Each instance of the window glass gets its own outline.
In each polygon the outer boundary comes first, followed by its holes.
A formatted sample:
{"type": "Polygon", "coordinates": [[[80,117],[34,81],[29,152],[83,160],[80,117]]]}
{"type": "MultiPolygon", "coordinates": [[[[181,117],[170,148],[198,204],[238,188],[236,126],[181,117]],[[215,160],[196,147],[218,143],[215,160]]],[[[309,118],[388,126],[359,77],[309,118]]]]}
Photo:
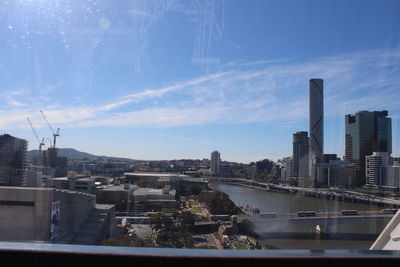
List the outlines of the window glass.
{"type": "Polygon", "coordinates": [[[78,244],[118,246],[227,249],[342,249],[346,250],[399,249],[397,234],[400,178],[399,118],[400,50],[399,46],[400,2],[391,0],[373,1],[356,0],[350,1],[200,0],[58,1],[42,0],[0,1],[0,129],[0,230],[0,241],[37,241],[54,244],[78,244]]]}

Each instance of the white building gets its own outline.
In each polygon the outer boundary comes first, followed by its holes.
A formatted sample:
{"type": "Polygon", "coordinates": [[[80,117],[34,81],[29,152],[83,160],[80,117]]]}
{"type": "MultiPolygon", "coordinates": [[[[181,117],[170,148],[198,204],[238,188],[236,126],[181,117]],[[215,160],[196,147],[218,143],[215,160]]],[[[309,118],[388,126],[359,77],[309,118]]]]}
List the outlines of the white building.
{"type": "Polygon", "coordinates": [[[392,166],[383,167],[383,173],[384,173],[386,177],[385,186],[390,187],[395,189],[399,189],[400,187],[400,166],[396,165],[392,166]]]}
{"type": "Polygon", "coordinates": [[[388,152],[373,152],[373,154],[369,156],[366,156],[366,183],[367,185],[376,186],[385,186],[386,184],[386,177],[385,172],[383,168],[388,167],[389,165],[389,156],[388,152]]]}
{"type": "Polygon", "coordinates": [[[287,183],[290,182],[291,179],[293,179],[293,171],[292,173],[293,167],[293,158],[291,157],[286,157],[282,159],[281,164],[282,162],[281,175],[281,182],[287,183]]]}

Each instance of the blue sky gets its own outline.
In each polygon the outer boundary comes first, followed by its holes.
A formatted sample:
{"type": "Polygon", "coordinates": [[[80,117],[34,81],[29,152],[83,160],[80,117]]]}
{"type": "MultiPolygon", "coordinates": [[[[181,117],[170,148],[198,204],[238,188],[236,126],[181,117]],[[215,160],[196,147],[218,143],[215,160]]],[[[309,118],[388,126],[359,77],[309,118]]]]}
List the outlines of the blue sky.
{"type": "Polygon", "coordinates": [[[344,115],[362,110],[388,110],[392,119],[394,155],[400,155],[399,125],[400,105],[400,2],[393,0],[371,1],[339,1],[317,0],[301,1],[237,0],[233,1],[195,0],[75,1],[17,0],[0,2],[0,131],[29,140],[29,149],[37,149],[38,144],[25,118],[30,117],[40,136],[52,137],[38,110],[43,110],[54,128],[62,128],[58,147],[70,147],[94,154],[149,159],[209,158],[212,150],[219,150],[222,159],[247,163],[265,158],[277,159],[292,154],[292,133],[308,129],[308,79],[313,78],[324,78],[325,98],[325,153],[344,154],[344,115]]]}

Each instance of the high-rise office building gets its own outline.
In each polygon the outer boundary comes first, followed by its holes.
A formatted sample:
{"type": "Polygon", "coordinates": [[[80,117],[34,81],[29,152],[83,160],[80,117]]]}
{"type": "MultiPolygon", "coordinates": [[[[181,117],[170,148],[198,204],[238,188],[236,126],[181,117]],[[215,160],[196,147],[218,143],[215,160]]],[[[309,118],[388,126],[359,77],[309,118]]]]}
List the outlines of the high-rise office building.
{"type": "Polygon", "coordinates": [[[294,185],[297,185],[297,181],[293,181],[296,179],[293,175],[292,170],[293,172],[293,158],[291,157],[284,157],[283,159],[282,157],[281,163],[282,167],[281,168],[281,177],[280,181],[283,183],[294,185]]]}
{"type": "Polygon", "coordinates": [[[211,173],[213,176],[217,176],[220,175],[220,153],[217,151],[213,151],[211,154],[211,173]]]}
{"type": "Polygon", "coordinates": [[[386,180],[384,186],[385,186],[396,189],[398,190],[400,187],[400,166],[398,165],[391,165],[393,166],[388,166],[383,168],[383,170],[386,175],[386,180]]]}
{"type": "Polygon", "coordinates": [[[0,135],[0,186],[27,186],[27,140],[17,138],[7,134],[2,134],[4,135],[0,135]]]}
{"type": "Polygon", "coordinates": [[[384,110],[385,111],[362,111],[358,112],[354,115],[349,114],[345,116],[345,159],[355,164],[357,180],[355,184],[362,185],[369,182],[366,179],[366,156],[372,155],[375,152],[388,152],[389,156],[392,151],[391,118],[388,118],[388,111],[384,110]]]}
{"type": "Polygon", "coordinates": [[[376,186],[385,185],[387,184],[386,179],[385,167],[389,166],[389,156],[387,152],[374,152],[372,155],[366,156],[366,183],[367,185],[376,186]]]}
{"type": "Polygon", "coordinates": [[[301,187],[305,178],[306,179],[308,175],[309,153],[309,141],[308,132],[304,131],[300,131],[293,134],[293,150],[292,171],[292,175],[298,182],[301,187]]]}
{"type": "Polygon", "coordinates": [[[309,180],[305,183],[307,187],[314,187],[315,180],[314,173],[315,173],[313,169],[316,163],[322,162],[324,152],[323,148],[324,134],[324,112],[323,108],[324,104],[323,97],[323,79],[310,79],[309,84],[309,134],[310,132],[309,141],[309,169],[308,176],[309,180]]]}

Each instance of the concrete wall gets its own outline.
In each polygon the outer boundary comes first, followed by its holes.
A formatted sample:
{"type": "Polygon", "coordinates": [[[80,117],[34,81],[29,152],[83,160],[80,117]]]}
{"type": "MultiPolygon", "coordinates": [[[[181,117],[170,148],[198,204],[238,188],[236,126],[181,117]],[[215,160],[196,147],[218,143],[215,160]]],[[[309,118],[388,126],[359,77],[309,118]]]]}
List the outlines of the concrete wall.
{"type": "Polygon", "coordinates": [[[115,237],[116,233],[116,225],[115,210],[115,206],[113,205],[104,205],[98,204],[97,207],[105,212],[107,212],[107,217],[105,218],[105,222],[103,226],[96,239],[96,243],[95,244],[101,245],[103,240],[107,238],[115,237]]]}
{"type": "Polygon", "coordinates": [[[60,212],[60,228],[59,230],[60,234],[59,238],[68,241],[72,239],[75,234],[77,234],[80,229],[85,222],[88,217],[95,207],[96,203],[94,195],[74,191],[62,190],[54,190],[54,197],[55,201],[59,199],[61,203],[60,212]]]}
{"type": "Polygon", "coordinates": [[[11,187],[0,187],[0,194],[0,207],[0,240],[3,241],[28,240],[48,240],[50,231],[50,221],[51,203],[53,200],[54,189],[34,188],[29,188],[11,187]],[[26,206],[23,202],[33,202],[33,206],[26,206]],[[15,201],[14,205],[9,205],[9,201],[15,201]]]}
{"type": "Polygon", "coordinates": [[[70,240],[80,229],[83,224],[95,207],[96,204],[94,195],[50,188],[0,187],[0,241],[50,241],[50,228],[51,206],[52,202],[60,200],[60,217],[59,234],[58,239],[70,240]]]}

